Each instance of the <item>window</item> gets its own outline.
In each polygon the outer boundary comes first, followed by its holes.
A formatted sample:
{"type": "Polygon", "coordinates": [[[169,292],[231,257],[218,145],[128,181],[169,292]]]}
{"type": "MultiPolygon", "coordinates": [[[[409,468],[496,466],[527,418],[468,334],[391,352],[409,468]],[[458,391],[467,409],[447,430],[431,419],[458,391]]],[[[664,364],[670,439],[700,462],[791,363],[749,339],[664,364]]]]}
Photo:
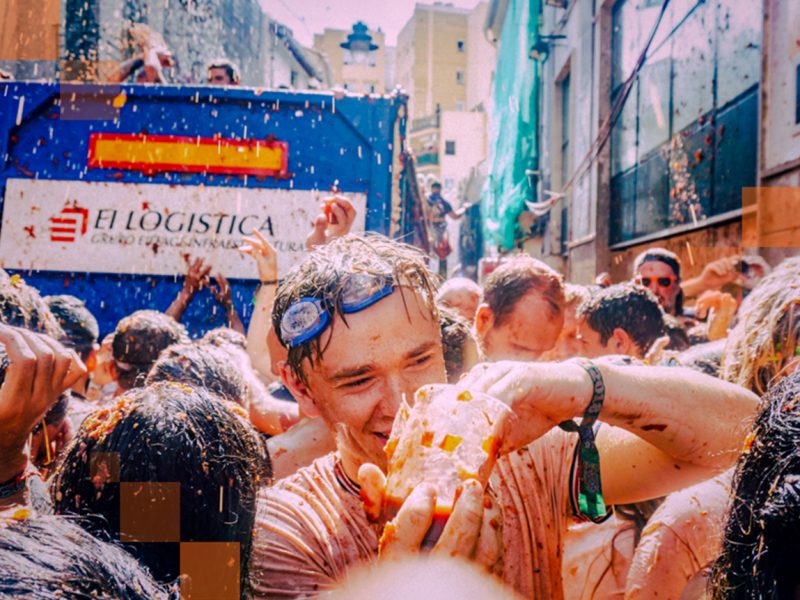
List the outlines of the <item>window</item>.
{"type": "Polygon", "coordinates": [[[610,243],[617,244],[741,208],[741,188],[756,185],[757,105],[760,62],[762,8],[759,3],[743,3],[736,0],[677,0],[670,3],[654,35],[641,70],[634,70],[658,19],[662,4],[661,0],[619,0],[612,12],[611,56],[612,106],[627,94],[611,133],[611,172],[610,243]],[[631,84],[627,91],[624,83],[631,77],[631,84]]]}
{"type": "Polygon", "coordinates": [[[458,52],[463,53],[465,50],[465,44],[463,40],[458,40],[457,43],[457,48],[458,52]]]}
{"type": "Polygon", "coordinates": [[[465,103],[462,101],[456,101],[455,104],[455,110],[458,111],[464,111],[465,109],[465,103]]]}
{"type": "Polygon", "coordinates": [[[447,141],[446,139],[445,144],[445,154],[448,155],[455,155],[456,153],[456,142],[454,141],[447,141]]]}
{"type": "Polygon", "coordinates": [[[560,86],[561,106],[561,150],[560,154],[561,160],[561,186],[563,187],[569,179],[570,175],[570,77],[568,73],[561,82],[560,86]]]}
{"type": "Polygon", "coordinates": [[[296,87],[297,83],[298,74],[296,71],[292,70],[290,74],[290,86],[292,87],[296,87]]]}
{"type": "Polygon", "coordinates": [[[458,84],[464,84],[464,72],[459,70],[460,71],[456,71],[456,80],[458,84]]]}
{"type": "Polygon", "coordinates": [[[800,64],[798,64],[796,71],[796,117],[795,115],[796,120],[796,124],[800,124],[800,64]]]}

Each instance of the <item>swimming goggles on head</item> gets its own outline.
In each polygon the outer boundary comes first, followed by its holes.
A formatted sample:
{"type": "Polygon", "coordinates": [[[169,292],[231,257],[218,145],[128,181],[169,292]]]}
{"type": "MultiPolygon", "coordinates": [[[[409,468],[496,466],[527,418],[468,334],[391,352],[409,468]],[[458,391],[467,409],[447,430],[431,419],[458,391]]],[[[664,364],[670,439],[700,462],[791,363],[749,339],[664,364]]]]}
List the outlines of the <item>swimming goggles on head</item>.
{"type": "MultiPolygon", "coordinates": [[[[292,303],[282,317],[280,326],[282,339],[291,349],[317,337],[327,328],[331,321],[331,313],[319,298],[306,296],[292,303]]],[[[375,275],[359,272],[347,276],[341,291],[340,302],[342,313],[349,314],[359,312],[371,306],[394,291],[395,281],[392,275],[375,275]]]]}

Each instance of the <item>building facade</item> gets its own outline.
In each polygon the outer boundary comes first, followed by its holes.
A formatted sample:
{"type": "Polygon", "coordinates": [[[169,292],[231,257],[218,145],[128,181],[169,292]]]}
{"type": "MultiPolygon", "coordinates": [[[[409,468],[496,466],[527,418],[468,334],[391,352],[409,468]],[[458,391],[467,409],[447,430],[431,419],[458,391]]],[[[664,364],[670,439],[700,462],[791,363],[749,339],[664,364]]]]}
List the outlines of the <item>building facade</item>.
{"type": "MultiPolygon", "coordinates": [[[[527,199],[537,210],[516,231],[528,251],[565,270],[571,280],[588,283],[601,271],[609,270],[616,281],[629,277],[633,258],[643,249],[659,244],[681,255],[687,275],[697,274],[708,259],[743,251],[744,190],[765,181],[764,173],[777,175],[776,162],[780,158],[789,172],[798,152],[791,153],[793,113],[788,110],[771,111],[779,125],[769,122],[770,86],[786,88],[783,108],[791,108],[796,62],[787,61],[788,33],[783,34],[781,65],[762,72],[762,63],[769,66],[770,37],[765,33],[776,27],[766,21],[766,5],[781,14],[779,24],[791,23],[792,4],[779,1],[693,0],[665,3],[656,0],[524,0],[536,23],[527,47],[528,65],[538,78],[533,105],[538,112],[537,142],[538,168],[527,199]],[[765,145],[769,133],[759,131],[759,123],[772,129],[774,142],[765,145]]],[[[490,5],[490,12],[512,14],[513,0],[501,0],[490,5]]]]}
{"type": "Polygon", "coordinates": [[[391,77],[387,75],[387,52],[384,33],[380,30],[371,30],[360,22],[355,24],[353,30],[333,29],[326,28],[322,34],[315,34],[313,47],[325,57],[330,65],[334,84],[343,87],[347,92],[363,94],[381,94],[390,92],[391,77]],[[362,53],[349,47],[349,39],[360,32],[369,38],[366,49],[362,53]]]}
{"type": "MultiPolygon", "coordinates": [[[[170,83],[204,84],[207,78],[206,65],[214,59],[225,58],[237,63],[243,85],[301,89],[330,87],[330,77],[324,62],[314,51],[302,47],[294,38],[291,31],[265,14],[257,0],[178,0],[167,2],[160,0],[53,0],[61,13],[61,27],[54,26],[52,31],[58,31],[56,56],[45,65],[46,72],[38,77],[58,77],[74,80],[102,81],[124,60],[135,52],[129,32],[131,26],[142,23],[161,35],[173,54],[175,64],[164,73],[170,83]]],[[[30,62],[23,57],[11,70],[19,78],[35,77],[30,62]]]]}

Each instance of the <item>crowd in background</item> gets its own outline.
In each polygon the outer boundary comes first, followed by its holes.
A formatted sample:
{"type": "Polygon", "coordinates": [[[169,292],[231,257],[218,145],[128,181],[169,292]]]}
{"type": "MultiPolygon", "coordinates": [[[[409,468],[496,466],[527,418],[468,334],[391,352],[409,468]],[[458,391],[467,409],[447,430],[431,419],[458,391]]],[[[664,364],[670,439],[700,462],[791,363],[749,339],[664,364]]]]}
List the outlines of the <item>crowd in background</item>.
{"type": "Polygon", "coordinates": [[[183,288],[167,311],[139,310],[102,338],[96,320],[78,297],[42,296],[19,276],[0,271],[0,596],[41,598],[308,597],[330,592],[336,597],[423,597],[638,598],[793,598],[800,590],[800,574],[793,565],[800,529],[800,373],[794,372],[800,356],[800,257],[771,267],[757,256],[726,257],[707,264],[699,277],[684,280],[677,255],[656,247],[639,255],[627,282],[611,282],[604,273],[593,286],[570,283],[548,265],[524,255],[506,256],[481,285],[462,277],[442,281],[417,249],[377,235],[350,235],[356,212],[346,198],[337,197],[311,226],[305,259],[279,281],[276,251],[257,231],[239,248],[256,262],[261,283],[247,330],[235,310],[228,281],[198,257],[188,262],[183,288]],[[437,505],[432,486],[421,485],[407,498],[385,532],[386,445],[399,407],[431,382],[494,395],[514,413],[498,447],[499,458],[486,489],[467,478],[443,533],[433,550],[419,551],[437,505]],[[192,341],[179,320],[201,288],[210,288],[230,324],[192,341]]]}

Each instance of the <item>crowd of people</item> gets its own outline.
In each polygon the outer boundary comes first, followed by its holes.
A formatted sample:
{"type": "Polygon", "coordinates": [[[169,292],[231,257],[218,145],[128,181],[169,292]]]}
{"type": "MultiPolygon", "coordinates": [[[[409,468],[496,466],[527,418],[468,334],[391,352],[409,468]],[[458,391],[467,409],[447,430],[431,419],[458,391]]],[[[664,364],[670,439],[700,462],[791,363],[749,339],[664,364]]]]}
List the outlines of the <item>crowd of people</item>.
{"type": "Polygon", "coordinates": [[[311,227],[305,259],[279,280],[276,250],[256,231],[239,248],[254,259],[261,280],[247,330],[232,305],[230,284],[200,259],[189,262],[183,289],[166,312],[144,309],[125,317],[105,337],[82,300],[71,296],[43,297],[18,275],[0,274],[0,596],[43,598],[307,598],[329,593],[334,598],[478,597],[483,598],[795,598],[800,591],[800,574],[792,565],[800,528],[800,345],[800,257],[771,268],[759,257],[726,257],[707,264],[699,277],[683,279],[677,255],[654,247],[637,257],[628,281],[613,283],[605,273],[593,286],[569,283],[553,268],[524,254],[505,257],[481,285],[463,277],[442,281],[419,250],[375,234],[349,234],[356,210],[338,195],[311,227]],[[487,487],[467,476],[457,493],[454,508],[434,548],[422,547],[437,505],[434,485],[416,486],[385,528],[387,446],[399,408],[427,384],[445,384],[498,399],[510,409],[487,487]],[[230,324],[190,340],[180,318],[197,290],[211,287],[230,324]]]}

